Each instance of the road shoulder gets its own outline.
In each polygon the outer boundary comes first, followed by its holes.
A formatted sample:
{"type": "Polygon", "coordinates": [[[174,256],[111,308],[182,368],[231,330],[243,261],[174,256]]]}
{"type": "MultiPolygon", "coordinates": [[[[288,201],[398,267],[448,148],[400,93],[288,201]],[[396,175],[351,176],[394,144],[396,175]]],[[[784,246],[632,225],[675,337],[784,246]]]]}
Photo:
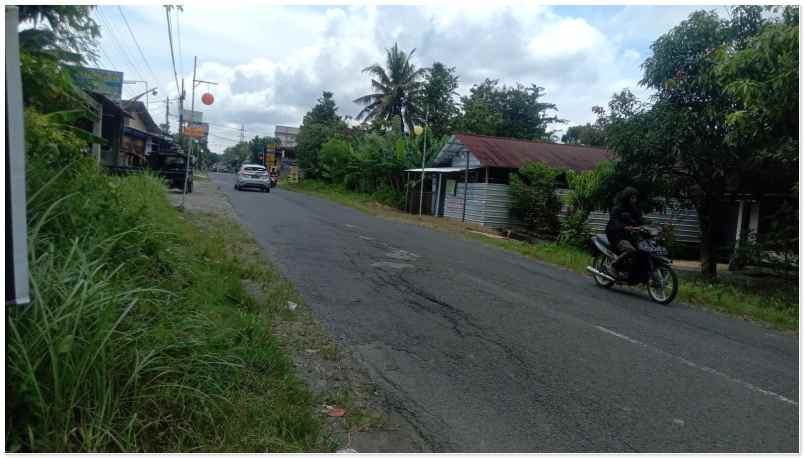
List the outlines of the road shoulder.
{"type": "MultiPolygon", "coordinates": [[[[272,332],[278,339],[294,366],[296,375],[303,380],[315,398],[316,414],[323,423],[326,439],[332,450],[353,450],[359,452],[422,452],[430,449],[420,433],[397,412],[392,403],[372,379],[365,367],[346,346],[336,341],[323,327],[298,293],[295,286],[285,279],[274,265],[267,252],[260,247],[246,226],[240,224],[234,211],[225,194],[210,180],[197,180],[193,194],[185,195],[184,206],[192,221],[203,231],[213,226],[227,227],[228,235],[221,241],[229,251],[258,273],[257,280],[243,280],[242,284],[254,302],[273,308],[272,332]]],[[[180,193],[170,192],[169,196],[176,206],[183,200],[180,193]]]]}

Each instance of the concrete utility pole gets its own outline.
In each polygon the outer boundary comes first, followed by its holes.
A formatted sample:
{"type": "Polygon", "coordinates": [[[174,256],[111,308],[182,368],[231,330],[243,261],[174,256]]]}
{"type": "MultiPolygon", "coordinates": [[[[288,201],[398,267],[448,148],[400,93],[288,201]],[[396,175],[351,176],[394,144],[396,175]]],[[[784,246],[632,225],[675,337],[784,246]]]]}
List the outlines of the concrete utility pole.
{"type": "MultiPolygon", "coordinates": [[[[187,156],[183,191],[181,207],[184,208],[185,198],[187,193],[190,164],[192,157],[192,136],[187,136],[187,156]]],[[[197,63],[197,56],[194,56],[193,76],[191,94],[191,118],[194,114],[194,99],[195,89],[199,83],[204,83],[216,85],[219,83],[209,81],[199,80],[196,79],[197,63]]],[[[182,99],[184,95],[183,82],[182,83],[182,99]]],[[[192,125],[192,117],[187,125],[192,125]]]]}
{"type": "Polygon", "coordinates": [[[424,134],[423,143],[422,166],[421,181],[420,192],[419,213],[420,217],[423,213],[422,209],[423,203],[423,198],[425,175],[425,169],[426,145],[426,132],[429,113],[429,107],[426,112],[425,119],[425,124],[423,134],[424,134]]]}

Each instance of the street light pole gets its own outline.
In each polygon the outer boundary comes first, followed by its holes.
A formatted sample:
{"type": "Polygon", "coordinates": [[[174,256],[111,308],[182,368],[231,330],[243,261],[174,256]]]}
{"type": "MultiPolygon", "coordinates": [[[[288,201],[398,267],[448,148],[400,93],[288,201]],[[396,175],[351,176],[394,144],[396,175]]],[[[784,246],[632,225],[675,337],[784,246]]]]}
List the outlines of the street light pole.
{"type": "Polygon", "coordinates": [[[144,83],[146,88],[146,93],[145,91],[146,97],[146,105],[150,104],[149,103],[148,94],[149,94],[149,90],[148,82],[143,80],[126,80],[122,82],[125,84],[129,84],[144,83]]]}

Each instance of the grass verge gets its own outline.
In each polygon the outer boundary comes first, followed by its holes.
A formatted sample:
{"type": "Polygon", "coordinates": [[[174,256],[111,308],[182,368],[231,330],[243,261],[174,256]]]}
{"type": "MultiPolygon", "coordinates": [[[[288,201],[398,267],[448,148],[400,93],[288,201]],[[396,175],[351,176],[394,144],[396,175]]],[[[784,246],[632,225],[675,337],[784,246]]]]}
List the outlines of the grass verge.
{"type": "Polygon", "coordinates": [[[272,268],[244,261],[232,244],[243,234],[219,218],[197,227],[195,218],[179,212],[168,203],[163,184],[152,176],[115,178],[102,175],[89,167],[75,167],[54,179],[38,176],[34,159],[29,194],[32,301],[31,305],[6,309],[6,451],[246,452],[331,451],[333,446],[322,433],[322,421],[314,412],[316,399],[294,374],[292,364],[270,327],[287,300],[298,299],[293,288],[272,268]],[[255,301],[244,289],[243,279],[255,282],[268,292],[264,302],[255,301]]]}
{"type": "MultiPolygon", "coordinates": [[[[751,278],[723,275],[716,281],[707,281],[694,272],[680,272],[681,281],[677,300],[743,318],[762,322],[782,331],[798,331],[798,289],[795,283],[777,281],[773,279],[751,278]]],[[[474,226],[431,216],[411,215],[381,204],[373,199],[371,195],[355,193],[314,180],[308,180],[298,184],[283,183],[283,188],[325,198],[371,214],[460,234],[470,239],[477,240],[548,263],[563,267],[584,275],[590,255],[588,251],[555,243],[534,244],[508,239],[491,238],[477,233],[484,230],[474,226]]]]}

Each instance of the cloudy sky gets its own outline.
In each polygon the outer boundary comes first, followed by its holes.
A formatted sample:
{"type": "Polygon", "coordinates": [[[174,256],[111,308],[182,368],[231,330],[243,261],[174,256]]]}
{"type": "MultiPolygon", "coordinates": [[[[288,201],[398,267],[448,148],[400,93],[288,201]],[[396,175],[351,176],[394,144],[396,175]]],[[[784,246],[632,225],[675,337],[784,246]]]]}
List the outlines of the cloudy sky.
{"type": "MultiPolygon", "coordinates": [[[[241,124],[245,126],[245,136],[272,135],[275,124],[297,126],[324,90],[333,91],[341,114],[355,116],[361,108],[351,101],[369,91],[369,80],[360,70],[370,64],[384,62],[385,49],[397,42],[403,50],[417,49],[413,59],[418,66],[430,66],[435,60],[458,69],[461,94],[488,76],[507,84],[536,84],[546,89],[545,101],[556,103],[561,117],[575,124],[593,120],[591,106],[606,103],[613,92],[627,87],[643,97],[648,93],[638,86],[641,64],[648,55],[651,42],[700,7],[650,6],[539,6],[531,4],[494,4],[484,5],[441,4],[433,6],[264,6],[246,5],[224,8],[187,4],[179,15],[171,15],[178,78],[192,79],[193,56],[198,56],[198,79],[220,82],[217,86],[199,85],[195,102],[211,125],[210,147],[217,153],[237,141],[241,124]],[[208,90],[216,96],[213,106],[201,106],[200,94],[208,90]]],[[[175,99],[178,93],[172,67],[165,9],[157,5],[145,6],[100,6],[94,14],[102,30],[99,67],[123,71],[125,80],[147,80],[160,94],[150,97],[150,111],[159,124],[165,121],[165,98],[175,99]]],[[[124,97],[137,95],[146,89],[143,83],[124,85],[124,97]]],[[[177,103],[171,99],[171,115],[176,114],[177,103]]],[[[177,120],[171,116],[172,130],[177,120]]]]}

